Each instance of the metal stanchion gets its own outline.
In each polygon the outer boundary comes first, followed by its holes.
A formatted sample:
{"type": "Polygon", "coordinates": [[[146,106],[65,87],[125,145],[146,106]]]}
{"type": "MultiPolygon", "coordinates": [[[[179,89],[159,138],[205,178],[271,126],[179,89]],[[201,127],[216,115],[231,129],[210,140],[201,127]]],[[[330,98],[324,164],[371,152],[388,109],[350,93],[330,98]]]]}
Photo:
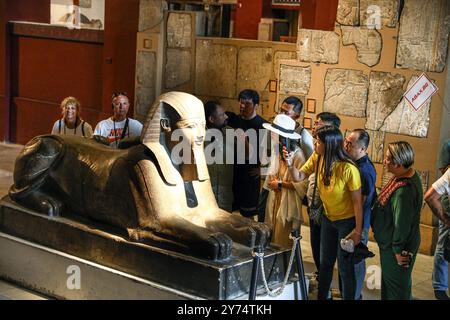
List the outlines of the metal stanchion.
{"type": "Polygon", "coordinates": [[[249,300],[255,300],[256,298],[257,284],[258,276],[260,265],[260,260],[259,256],[263,251],[262,247],[258,245],[253,251],[253,265],[252,270],[250,287],[249,294],[249,300]]]}
{"type": "Polygon", "coordinates": [[[302,256],[300,243],[300,239],[301,239],[299,229],[297,229],[292,231],[292,236],[296,238],[300,238],[299,240],[296,245],[296,250],[295,257],[297,269],[299,277],[299,281],[300,289],[302,297],[304,300],[308,300],[308,297],[306,283],[304,269],[302,256]]]}

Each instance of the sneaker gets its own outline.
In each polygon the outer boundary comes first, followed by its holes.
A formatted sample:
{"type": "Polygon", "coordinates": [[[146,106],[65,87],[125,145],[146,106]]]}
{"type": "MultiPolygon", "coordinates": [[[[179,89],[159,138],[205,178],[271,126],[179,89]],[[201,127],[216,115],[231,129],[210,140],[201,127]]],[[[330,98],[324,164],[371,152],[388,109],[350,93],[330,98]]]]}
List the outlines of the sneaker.
{"type": "Polygon", "coordinates": [[[444,290],[434,290],[434,293],[437,300],[450,300],[450,299],[446,293],[446,291],[444,290]]]}

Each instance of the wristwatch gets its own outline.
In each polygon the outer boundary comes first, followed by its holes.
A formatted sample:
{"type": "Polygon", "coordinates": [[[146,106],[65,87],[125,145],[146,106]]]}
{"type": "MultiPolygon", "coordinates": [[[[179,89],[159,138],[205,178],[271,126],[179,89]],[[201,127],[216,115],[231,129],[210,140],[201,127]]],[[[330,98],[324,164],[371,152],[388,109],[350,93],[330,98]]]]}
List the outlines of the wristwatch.
{"type": "Polygon", "coordinates": [[[282,186],[282,180],[278,180],[278,190],[280,190],[281,192],[282,186]]]}

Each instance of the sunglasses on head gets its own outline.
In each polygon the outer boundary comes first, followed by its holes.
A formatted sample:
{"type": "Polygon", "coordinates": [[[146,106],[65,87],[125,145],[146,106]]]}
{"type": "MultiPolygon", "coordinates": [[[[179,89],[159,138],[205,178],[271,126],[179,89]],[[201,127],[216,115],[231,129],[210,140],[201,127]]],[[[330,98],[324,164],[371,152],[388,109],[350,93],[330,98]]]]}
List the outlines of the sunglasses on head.
{"type": "Polygon", "coordinates": [[[113,99],[119,96],[124,96],[128,98],[128,96],[126,92],[118,91],[116,93],[115,91],[112,95],[112,99],[113,99]]]}

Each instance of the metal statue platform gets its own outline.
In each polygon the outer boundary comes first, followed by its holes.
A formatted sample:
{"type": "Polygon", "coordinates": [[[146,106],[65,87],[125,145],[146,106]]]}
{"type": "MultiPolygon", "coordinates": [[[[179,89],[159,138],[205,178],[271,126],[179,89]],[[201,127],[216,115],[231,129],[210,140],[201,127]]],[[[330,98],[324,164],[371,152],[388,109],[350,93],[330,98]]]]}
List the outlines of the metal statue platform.
{"type": "MultiPolygon", "coordinates": [[[[2,254],[0,261],[0,277],[52,297],[67,299],[233,299],[244,299],[248,298],[252,267],[252,255],[249,248],[234,243],[231,258],[223,261],[209,261],[131,241],[120,235],[115,235],[101,230],[96,226],[63,217],[50,217],[33,212],[13,202],[7,196],[0,201],[0,250],[2,254]]],[[[289,259],[290,249],[271,247],[265,249],[264,268],[270,288],[275,288],[281,285],[289,259]]],[[[296,282],[290,282],[284,293],[277,299],[292,299],[299,298],[299,290],[296,282]]],[[[265,294],[262,278],[258,277],[258,294],[265,294]]],[[[267,295],[258,298],[269,299],[267,295]]]]}

